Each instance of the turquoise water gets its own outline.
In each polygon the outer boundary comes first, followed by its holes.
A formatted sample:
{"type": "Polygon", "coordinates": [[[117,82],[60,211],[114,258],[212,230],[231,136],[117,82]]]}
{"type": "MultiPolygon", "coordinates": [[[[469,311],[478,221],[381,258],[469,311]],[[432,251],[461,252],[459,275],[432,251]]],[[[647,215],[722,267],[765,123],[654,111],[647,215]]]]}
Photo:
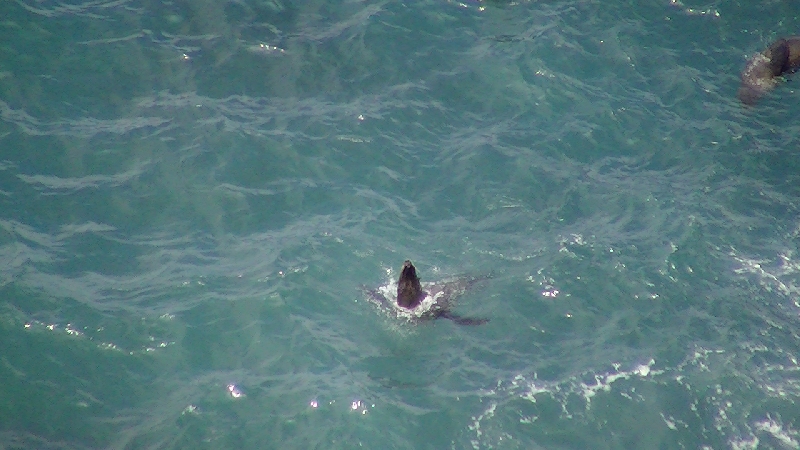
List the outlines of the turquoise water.
{"type": "Polygon", "coordinates": [[[800,447],[800,261],[799,91],[791,77],[753,108],[743,108],[735,97],[744,61],[779,36],[796,34],[800,7],[793,2],[676,1],[372,2],[193,1],[189,2],[14,0],[0,6],[0,448],[312,449],[779,449],[800,447]],[[411,324],[383,313],[365,298],[364,289],[391,285],[405,259],[413,260],[424,283],[464,276],[491,277],[459,298],[454,312],[491,321],[471,328],[445,320],[411,324]]]}

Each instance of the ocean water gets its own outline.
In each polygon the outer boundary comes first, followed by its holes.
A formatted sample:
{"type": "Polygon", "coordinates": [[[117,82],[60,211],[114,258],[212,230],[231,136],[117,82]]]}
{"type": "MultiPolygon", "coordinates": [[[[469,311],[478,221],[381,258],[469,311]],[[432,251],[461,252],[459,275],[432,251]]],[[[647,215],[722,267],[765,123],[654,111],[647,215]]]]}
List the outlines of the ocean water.
{"type": "Polygon", "coordinates": [[[800,5],[791,1],[674,0],[620,1],[284,1],[8,0],[0,5],[0,449],[784,449],[800,447],[800,136],[798,79],[790,76],[754,107],[743,107],[735,97],[744,62],[776,38],[800,31],[800,5]],[[390,289],[405,259],[413,260],[424,283],[464,276],[488,278],[456,299],[455,314],[491,319],[482,326],[460,326],[449,320],[411,322],[383,313],[365,296],[365,289],[390,289]]]}

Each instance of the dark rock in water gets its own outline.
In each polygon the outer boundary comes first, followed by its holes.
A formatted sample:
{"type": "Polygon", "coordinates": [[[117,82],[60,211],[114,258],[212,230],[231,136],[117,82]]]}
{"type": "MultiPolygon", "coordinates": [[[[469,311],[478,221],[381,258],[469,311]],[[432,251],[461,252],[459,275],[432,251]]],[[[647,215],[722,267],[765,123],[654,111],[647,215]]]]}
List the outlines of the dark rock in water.
{"type": "Polygon", "coordinates": [[[395,298],[390,298],[391,294],[390,286],[386,286],[376,289],[364,289],[369,299],[383,309],[394,311],[398,317],[405,317],[409,320],[428,320],[443,318],[449,319],[460,325],[478,325],[487,323],[490,319],[461,317],[450,311],[453,300],[477,283],[486,278],[462,277],[447,281],[432,283],[426,283],[424,287],[416,273],[416,269],[408,259],[404,264],[398,281],[395,298]]]}
{"type": "Polygon", "coordinates": [[[746,105],[753,105],[765,94],[774,88],[780,80],[781,75],[797,71],[800,66],[800,36],[793,36],[776,40],[766,50],[753,56],[748,62],[741,75],[741,84],[738,94],[739,99],[746,105]]]}

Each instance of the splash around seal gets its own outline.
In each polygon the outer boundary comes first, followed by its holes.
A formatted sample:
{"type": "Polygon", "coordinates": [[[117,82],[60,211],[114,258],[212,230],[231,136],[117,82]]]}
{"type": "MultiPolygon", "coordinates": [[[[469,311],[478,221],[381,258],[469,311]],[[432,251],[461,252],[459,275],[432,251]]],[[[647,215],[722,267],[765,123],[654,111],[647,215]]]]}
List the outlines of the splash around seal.
{"type": "Polygon", "coordinates": [[[755,55],[749,60],[741,74],[741,85],[738,92],[739,99],[746,105],[753,105],[764,95],[773,89],[778,83],[781,75],[797,71],[800,66],[800,35],[777,39],[764,51],[755,55]]]}

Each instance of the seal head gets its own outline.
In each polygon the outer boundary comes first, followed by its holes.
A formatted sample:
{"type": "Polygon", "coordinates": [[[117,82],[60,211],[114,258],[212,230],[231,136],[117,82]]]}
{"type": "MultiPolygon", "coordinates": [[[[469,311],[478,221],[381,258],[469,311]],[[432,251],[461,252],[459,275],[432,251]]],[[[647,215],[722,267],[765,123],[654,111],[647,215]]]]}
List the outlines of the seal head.
{"type": "Polygon", "coordinates": [[[426,293],[422,289],[420,281],[416,273],[416,270],[411,261],[406,260],[403,265],[402,271],[397,286],[397,304],[401,307],[412,309],[419,305],[425,297],[426,293]]]}

